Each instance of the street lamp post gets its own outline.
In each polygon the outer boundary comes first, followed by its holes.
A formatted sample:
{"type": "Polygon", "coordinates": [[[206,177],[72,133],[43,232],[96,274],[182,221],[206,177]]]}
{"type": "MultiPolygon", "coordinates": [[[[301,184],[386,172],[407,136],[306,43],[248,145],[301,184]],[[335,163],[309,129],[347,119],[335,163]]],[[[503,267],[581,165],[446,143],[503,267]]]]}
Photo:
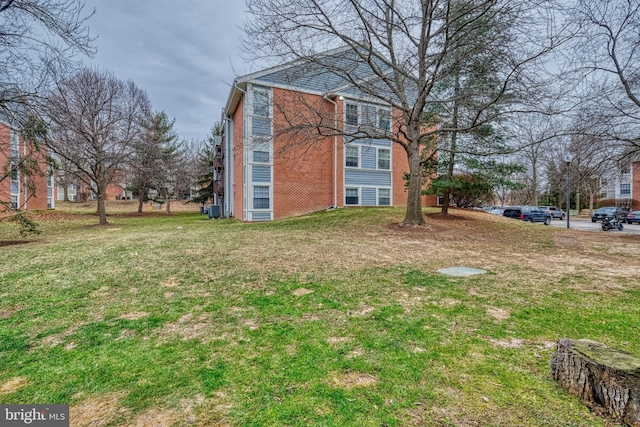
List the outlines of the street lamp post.
{"type": "Polygon", "coordinates": [[[572,159],[571,155],[567,154],[564,158],[567,168],[567,176],[566,195],[567,225],[568,230],[570,227],[570,164],[572,160],[572,159]]]}

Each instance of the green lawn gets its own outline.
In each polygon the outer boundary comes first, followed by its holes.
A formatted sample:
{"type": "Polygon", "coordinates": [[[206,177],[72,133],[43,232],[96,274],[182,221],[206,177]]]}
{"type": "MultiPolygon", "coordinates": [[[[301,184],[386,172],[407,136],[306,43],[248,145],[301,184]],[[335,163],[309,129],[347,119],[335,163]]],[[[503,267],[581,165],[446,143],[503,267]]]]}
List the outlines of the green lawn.
{"type": "MultiPolygon", "coordinates": [[[[78,212],[37,215],[43,232],[28,243],[0,246],[0,403],[69,403],[72,407],[71,426],[562,426],[612,426],[565,393],[551,377],[548,362],[558,338],[589,338],[639,355],[640,239],[613,233],[585,233],[517,222],[481,213],[453,211],[455,220],[428,213],[426,228],[398,227],[403,209],[343,209],[269,223],[245,224],[232,220],[209,221],[196,214],[110,215],[110,227],[95,227],[98,218],[78,212]],[[459,278],[441,276],[436,269],[458,265],[486,269],[487,275],[459,278]]],[[[12,224],[0,222],[0,241],[18,239],[12,224]]]]}

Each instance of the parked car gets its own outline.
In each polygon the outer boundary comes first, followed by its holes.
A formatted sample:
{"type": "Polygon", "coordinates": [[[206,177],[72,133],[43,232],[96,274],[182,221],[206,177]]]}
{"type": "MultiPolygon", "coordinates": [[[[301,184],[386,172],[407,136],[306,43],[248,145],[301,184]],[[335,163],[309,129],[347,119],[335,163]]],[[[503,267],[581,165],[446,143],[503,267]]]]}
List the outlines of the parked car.
{"type": "Polygon", "coordinates": [[[508,207],[504,209],[503,216],[506,217],[531,222],[540,222],[549,225],[551,221],[551,217],[545,212],[536,206],[521,206],[517,207],[508,207]]]}
{"type": "Polygon", "coordinates": [[[557,218],[561,219],[561,220],[565,218],[565,214],[563,210],[555,206],[539,206],[539,208],[549,215],[552,219],[557,218]]]}
{"type": "Polygon", "coordinates": [[[629,224],[633,224],[634,222],[640,224],[640,211],[634,211],[632,212],[631,212],[627,215],[626,222],[629,224]]]}
{"type": "Polygon", "coordinates": [[[627,214],[625,210],[621,208],[615,207],[603,207],[600,208],[592,214],[591,219],[592,222],[608,220],[615,218],[619,221],[624,223],[627,218],[627,214]]]}
{"type": "Polygon", "coordinates": [[[494,207],[494,208],[488,211],[487,212],[491,214],[503,216],[502,215],[505,209],[504,207],[494,207]]]}

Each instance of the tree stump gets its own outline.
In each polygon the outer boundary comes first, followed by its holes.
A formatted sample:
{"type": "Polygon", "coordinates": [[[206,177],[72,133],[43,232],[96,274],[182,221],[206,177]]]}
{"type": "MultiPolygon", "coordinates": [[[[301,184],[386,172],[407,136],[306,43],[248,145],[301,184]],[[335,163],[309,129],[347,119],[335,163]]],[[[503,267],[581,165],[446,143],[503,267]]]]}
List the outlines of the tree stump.
{"type": "Polygon", "coordinates": [[[640,359],[631,354],[607,347],[600,343],[588,340],[574,340],[563,338],[558,341],[557,351],[553,353],[550,362],[551,372],[555,379],[559,380],[562,386],[580,399],[595,412],[605,412],[615,419],[633,427],[640,427],[640,359]]]}

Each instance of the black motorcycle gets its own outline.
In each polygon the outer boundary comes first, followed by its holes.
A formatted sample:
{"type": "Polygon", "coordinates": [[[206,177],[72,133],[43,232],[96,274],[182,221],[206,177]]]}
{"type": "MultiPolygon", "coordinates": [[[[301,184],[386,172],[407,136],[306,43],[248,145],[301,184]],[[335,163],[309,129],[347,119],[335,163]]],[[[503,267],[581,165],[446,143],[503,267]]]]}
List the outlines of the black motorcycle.
{"type": "Polygon", "coordinates": [[[602,223],[602,230],[604,231],[608,231],[614,229],[621,231],[623,230],[623,226],[622,223],[620,223],[618,219],[614,217],[615,218],[608,219],[604,219],[602,223]]]}

